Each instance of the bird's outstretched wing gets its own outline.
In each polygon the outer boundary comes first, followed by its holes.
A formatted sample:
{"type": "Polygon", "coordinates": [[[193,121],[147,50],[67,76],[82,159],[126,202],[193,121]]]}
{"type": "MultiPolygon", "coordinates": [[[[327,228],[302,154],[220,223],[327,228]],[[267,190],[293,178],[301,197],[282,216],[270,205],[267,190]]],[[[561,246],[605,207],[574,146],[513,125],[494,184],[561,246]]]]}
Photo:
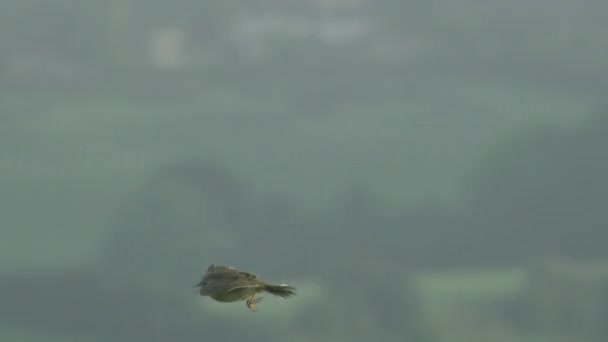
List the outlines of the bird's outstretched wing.
{"type": "Polygon", "coordinates": [[[249,285],[241,285],[233,287],[227,290],[226,292],[231,292],[249,288],[259,288],[265,286],[261,284],[251,284],[249,285]]]}
{"type": "Polygon", "coordinates": [[[233,274],[239,278],[243,278],[251,280],[260,278],[256,275],[251,273],[241,271],[231,266],[222,266],[211,264],[206,272],[207,275],[214,274],[233,274]]]}
{"type": "Polygon", "coordinates": [[[231,266],[222,266],[211,264],[207,270],[207,272],[231,272],[238,271],[237,269],[231,266]]]}

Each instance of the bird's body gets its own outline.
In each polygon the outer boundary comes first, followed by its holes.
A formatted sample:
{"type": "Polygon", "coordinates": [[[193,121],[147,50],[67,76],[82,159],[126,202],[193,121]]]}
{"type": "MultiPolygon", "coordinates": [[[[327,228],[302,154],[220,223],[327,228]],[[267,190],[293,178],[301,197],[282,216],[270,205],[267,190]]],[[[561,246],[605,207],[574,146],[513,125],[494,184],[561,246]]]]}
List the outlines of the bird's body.
{"type": "Polygon", "coordinates": [[[253,274],[241,271],[231,266],[217,266],[212,264],[207,270],[200,281],[196,286],[200,288],[199,292],[201,296],[208,296],[219,302],[233,302],[245,300],[248,308],[252,311],[256,310],[255,306],[262,298],[254,298],[257,293],[266,292],[285,298],[295,295],[295,288],[286,284],[272,285],[253,274]]]}

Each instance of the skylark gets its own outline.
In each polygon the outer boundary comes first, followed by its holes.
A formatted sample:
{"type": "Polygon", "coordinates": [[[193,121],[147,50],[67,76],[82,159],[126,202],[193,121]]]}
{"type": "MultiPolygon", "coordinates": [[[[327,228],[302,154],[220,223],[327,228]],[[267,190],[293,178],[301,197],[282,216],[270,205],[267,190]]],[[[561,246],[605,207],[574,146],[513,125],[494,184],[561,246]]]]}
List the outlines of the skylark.
{"type": "Polygon", "coordinates": [[[207,270],[203,276],[201,281],[194,286],[200,287],[199,292],[201,296],[208,296],[217,301],[222,302],[233,302],[246,300],[246,306],[252,311],[256,311],[256,304],[262,300],[262,297],[254,298],[258,293],[265,292],[284,298],[295,295],[295,288],[286,284],[272,285],[253,274],[241,271],[231,266],[217,266],[212,264],[207,270]]]}

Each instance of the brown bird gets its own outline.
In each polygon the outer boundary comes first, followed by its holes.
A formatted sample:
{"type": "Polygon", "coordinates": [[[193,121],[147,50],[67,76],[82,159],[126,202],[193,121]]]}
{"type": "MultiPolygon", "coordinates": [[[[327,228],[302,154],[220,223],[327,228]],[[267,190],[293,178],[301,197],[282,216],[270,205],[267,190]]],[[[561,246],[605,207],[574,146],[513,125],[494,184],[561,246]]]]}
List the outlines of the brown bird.
{"type": "Polygon", "coordinates": [[[272,285],[253,274],[241,271],[231,266],[217,266],[212,264],[207,270],[203,276],[201,281],[194,286],[200,287],[199,292],[201,296],[208,296],[217,301],[222,302],[233,302],[246,300],[246,306],[252,311],[256,311],[255,304],[262,300],[262,297],[255,298],[256,294],[263,292],[267,292],[280,297],[285,298],[295,295],[295,287],[284,284],[272,285]]]}

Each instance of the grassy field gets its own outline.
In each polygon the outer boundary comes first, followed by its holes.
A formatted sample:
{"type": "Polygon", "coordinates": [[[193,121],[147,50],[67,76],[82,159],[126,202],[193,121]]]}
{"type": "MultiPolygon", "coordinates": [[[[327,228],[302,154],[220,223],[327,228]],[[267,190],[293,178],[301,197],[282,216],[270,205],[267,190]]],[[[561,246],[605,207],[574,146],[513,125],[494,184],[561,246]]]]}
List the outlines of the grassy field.
{"type": "MultiPolygon", "coordinates": [[[[535,285],[531,283],[529,268],[512,268],[508,269],[468,270],[416,274],[413,280],[421,298],[423,314],[430,327],[442,341],[449,342],[517,341],[526,342],[575,342],[585,338],[574,333],[570,335],[553,330],[552,326],[539,328],[545,332],[521,331],[511,322],[507,312],[509,304],[522,298],[534,301],[529,303],[533,308],[544,302],[528,295],[535,285]]],[[[607,279],[606,263],[579,264],[555,263],[541,264],[543,268],[558,266],[554,274],[543,280],[540,286],[545,287],[545,291],[555,296],[552,300],[555,304],[554,310],[558,308],[563,297],[577,298],[580,292],[584,293],[588,283],[605,284],[607,279]],[[568,278],[575,284],[565,289],[552,286],[553,282],[568,282],[568,278]]],[[[590,310],[585,302],[587,296],[591,303],[597,303],[594,292],[590,292],[577,303],[568,303],[566,309],[573,312],[552,312],[556,316],[572,314],[587,316],[575,319],[587,321],[598,321],[597,312],[590,310]]],[[[540,321],[547,322],[542,316],[540,321]]]]}

